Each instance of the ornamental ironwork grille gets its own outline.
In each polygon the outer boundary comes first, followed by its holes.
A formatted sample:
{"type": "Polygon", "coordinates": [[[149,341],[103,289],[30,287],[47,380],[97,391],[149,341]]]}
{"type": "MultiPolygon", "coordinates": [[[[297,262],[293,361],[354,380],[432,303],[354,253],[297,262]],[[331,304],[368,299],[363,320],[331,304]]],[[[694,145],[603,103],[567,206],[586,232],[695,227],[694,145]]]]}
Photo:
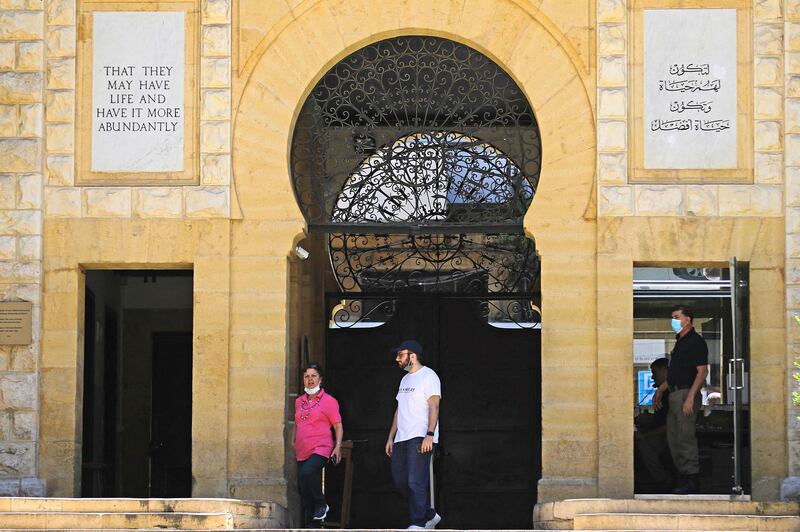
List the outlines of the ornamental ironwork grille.
{"type": "Polygon", "coordinates": [[[292,141],[291,166],[296,196],[311,231],[371,232],[392,226],[392,230],[444,230],[450,233],[489,232],[520,232],[523,216],[534,195],[541,167],[541,142],[536,118],[525,96],[513,79],[489,58],[470,47],[445,39],[426,36],[404,36],[381,41],[356,51],[329,70],[314,87],[299,113],[292,141]],[[418,187],[425,183],[424,195],[418,187]]]}
{"type": "Polygon", "coordinates": [[[387,293],[406,292],[467,294],[485,297],[507,294],[529,295],[535,290],[539,271],[539,264],[533,240],[519,234],[362,234],[330,233],[328,240],[332,269],[343,292],[352,293],[387,293]]]}
{"type": "MultiPolygon", "coordinates": [[[[311,232],[326,232],[332,269],[342,292],[366,297],[414,292],[470,295],[479,303],[482,316],[501,315],[515,321],[530,322],[531,297],[538,291],[539,262],[534,242],[523,235],[522,220],[535,194],[541,166],[541,147],[538,126],[527,99],[512,78],[482,53],[452,41],[434,37],[411,36],[383,40],[353,53],[328,71],[316,85],[299,113],[292,142],[291,161],[295,193],[311,232]]],[[[362,299],[339,305],[339,315],[348,317],[341,323],[363,323],[363,316],[379,312],[389,315],[387,300],[379,300],[365,312],[362,299]]]]}

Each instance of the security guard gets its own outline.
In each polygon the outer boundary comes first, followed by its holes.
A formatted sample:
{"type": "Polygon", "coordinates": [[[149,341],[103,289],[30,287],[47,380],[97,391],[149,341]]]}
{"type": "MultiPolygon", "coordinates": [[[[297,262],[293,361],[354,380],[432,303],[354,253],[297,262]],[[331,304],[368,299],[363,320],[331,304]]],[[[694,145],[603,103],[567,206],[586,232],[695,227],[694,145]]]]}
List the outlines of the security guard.
{"type": "Polygon", "coordinates": [[[656,409],[661,408],[663,394],[669,389],[669,409],[667,417],[667,439],[673,461],[684,482],[671,492],[678,494],[689,494],[698,492],[699,458],[698,445],[695,430],[695,422],[701,406],[701,390],[708,374],[708,348],[704,339],[693,329],[693,312],[684,305],[673,307],[671,326],[676,335],[677,342],[670,356],[670,362],[666,381],[658,389],[654,398],[656,409]]]}

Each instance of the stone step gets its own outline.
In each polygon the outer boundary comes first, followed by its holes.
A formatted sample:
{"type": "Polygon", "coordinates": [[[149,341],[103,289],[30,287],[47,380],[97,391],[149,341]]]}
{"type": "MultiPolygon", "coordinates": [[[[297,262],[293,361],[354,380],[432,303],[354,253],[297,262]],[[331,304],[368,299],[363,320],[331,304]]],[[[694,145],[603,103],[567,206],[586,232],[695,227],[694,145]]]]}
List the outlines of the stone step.
{"type": "MultiPolygon", "coordinates": [[[[538,529],[512,530],[514,529],[492,530],[472,529],[467,532],[552,532],[551,530],[538,529]]],[[[623,530],[599,530],[583,531],[577,530],[572,532],[654,532],[653,530],[647,529],[627,529],[623,530]]],[[[401,532],[406,529],[347,529],[347,532],[401,532]]],[[[40,529],[49,532],[97,532],[97,529],[68,529],[40,529]]],[[[236,532],[276,532],[276,529],[236,529],[236,532]]],[[[188,530],[168,529],[158,529],[159,532],[205,532],[201,530],[188,530]]],[[[130,532],[130,529],[106,529],[102,532],[130,532]]],[[[308,529],[280,529],[281,532],[304,532],[308,529]]],[[[466,532],[461,530],[451,529],[437,529],[438,532],[466,532]]],[[[704,532],[729,532],[721,530],[709,530],[704,532]]],[[[739,532],[760,532],[755,530],[750,531],[736,531],[739,532]]],[[[1,532],[5,529],[0,529],[1,532]]]]}
{"type": "Polygon", "coordinates": [[[154,499],[126,498],[72,498],[0,497],[0,512],[17,512],[28,511],[51,512],[100,512],[104,513],[123,512],[135,513],[140,512],[174,512],[197,513],[209,512],[213,513],[226,512],[236,514],[266,517],[275,512],[277,504],[268,502],[213,498],[154,499]]]}
{"type": "Polygon", "coordinates": [[[234,528],[234,519],[230,513],[127,512],[102,513],[98,512],[2,512],[0,516],[0,529],[16,530],[85,529],[89,530],[108,529],[132,529],[229,530],[234,528]]]}
{"type": "Polygon", "coordinates": [[[48,498],[26,497],[0,497],[0,512],[73,513],[98,513],[102,514],[125,513],[155,513],[212,514],[227,514],[233,517],[234,528],[281,528],[287,521],[287,514],[283,506],[270,502],[215,498],[153,499],[125,498],[48,498]]]}
{"type": "Polygon", "coordinates": [[[780,532],[795,532],[800,531],[800,516],[735,515],[666,514],[642,513],[587,513],[575,515],[573,523],[574,530],[647,530],[700,531],[715,530],[738,531],[766,530],[780,532]]]}
{"type": "Polygon", "coordinates": [[[579,514],[604,513],[661,514],[701,514],[734,515],[795,516],[800,515],[800,502],[760,502],[726,496],[677,496],[662,495],[641,497],[634,499],[605,499],[601,498],[583,499],[570,499],[561,501],[536,504],[534,511],[534,526],[549,529],[572,529],[575,516],[579,514]]]}
{"type": "MultiPolygon", "coordinates": [[[[86,527],[75,527],[71,528],[51,527],[46,528],[33,528],[24,530],[46,530],[49,532],[70,532],[85,531],[98,532],[98,528],[86,527]]],[[[234,528],[235,532],[276,532],[278,529],[281,532],[303,532],[309,529],[294,529],[284,528],[280,529],[270,528],[234,528]]],[[[161,527],[155,527],[160,532],[207,532],[208,529],[192,529],[161,527]]],[[[356,529],[350,528],[346,532],[403,532],[407,528],[397,529],[356,529]]],[[[522,529],[518,530],[510,529],[492,529],[492,531],[511,532],[553,532],[548,530],[528,529],[522,529]]],[[[469,529],[468,531],[456,529],[437,529],[438,532],[481,532],[481,529],[469,529]]],[[[102,532],[130,532],[131,528],[104,528],[102,532]]],[[[0,532],[7,530],[22,530],[19,528],[5,528],[0,525],[0,532]]],[[[593,530],[590,532],[622,532],[620,531],[601,531],[593,530]]],[[[721,531],[705,531],[708,532],[723,532],[721,531]]]]}
{"type": "Polygon", "coordinates": [[[800,515],[800,502],[771,502],[736,500],[729,497],[709,498],[678,496],[661,496],[657,498],[616,499],[570,499],[542,505],[551,505],[553,516],[557,518],[571,518],[577,513],[607,513],[616,512],[639,513],[673,513],[692,514],[709,513],[727,515],[800,515]]]}

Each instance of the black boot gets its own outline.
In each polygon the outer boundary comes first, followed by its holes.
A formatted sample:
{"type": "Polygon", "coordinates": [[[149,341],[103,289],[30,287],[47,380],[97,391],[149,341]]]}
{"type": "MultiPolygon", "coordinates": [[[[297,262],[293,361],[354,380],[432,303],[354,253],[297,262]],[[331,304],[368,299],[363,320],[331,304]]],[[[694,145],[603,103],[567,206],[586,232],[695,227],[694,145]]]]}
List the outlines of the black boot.
{"type": "Polygon", "coordinates": [[[679,486],[672,490],[672,494],[691,494],[698,493],[699,489],[697,478],[697,474],[685,476],[685,482],[679,486]]]}

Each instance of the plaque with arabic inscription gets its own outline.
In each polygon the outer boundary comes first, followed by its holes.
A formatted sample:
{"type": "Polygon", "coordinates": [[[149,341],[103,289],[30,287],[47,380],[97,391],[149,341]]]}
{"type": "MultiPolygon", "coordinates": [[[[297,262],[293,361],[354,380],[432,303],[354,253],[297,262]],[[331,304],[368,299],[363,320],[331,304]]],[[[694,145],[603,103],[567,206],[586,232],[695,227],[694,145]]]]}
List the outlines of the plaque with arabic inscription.
{"type": "Polygon", "coordinates": [[[737,13],[735,9],[649,9],[644,11],[644,125],[644,169],[737,169],[737,13]]]}
{"type": "Polygon", "coordinates": [[[27,345],[32,343],[32,303],[23,301],[2,301],[0,304],[0,345],[27,345]]]}

